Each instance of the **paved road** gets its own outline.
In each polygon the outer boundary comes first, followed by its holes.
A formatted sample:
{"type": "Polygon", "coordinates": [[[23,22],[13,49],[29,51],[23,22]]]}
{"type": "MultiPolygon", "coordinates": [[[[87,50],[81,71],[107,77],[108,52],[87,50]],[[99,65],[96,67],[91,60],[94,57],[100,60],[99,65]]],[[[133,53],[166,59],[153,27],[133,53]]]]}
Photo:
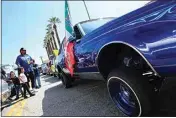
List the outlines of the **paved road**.
{"type": "Polygon", "coordinates": [[[56,78],[49,76],[42,76],[41,81],[42,79],[42,88],[37,91],[36,96],[26,99],[26,101],[22,100],[18,102],[17,103],[3,109],[2,114],[4,116],[20,116],[18,115],[25,116],[116,116],[120,115],[116,109],[108,95],[106,87],[106,84],[102,81],[96,81],[88,80],[76,81],[73,87],[69,89],[65,89],[62,85],[60,81],[56,78]],[[17,111],[21,111],[17,113],[16,114],[17,111]],[[20,108],[15,108],[18,107],[20,108]]]}
{"type": "MultiPolygon", "coordinates": [[[[36,96],[23,100],[22,98],[18,101],[13,101],[9,106],[9,103],[2,106],[5,107],[2,111],[2,116],[123,116],[122,114],[117,111],[111,100],[108,95],[105,82],[101,81],[86,80],[76,81],[74,87],[69,89],[64,89],[60,81],[56,78],[49,76],[42,76],[41,81],[42,79],[42,88],[40,88],[37,93],[36,91],[36,96]]],[[[160,96],[160,98],[158,101],[158,107],[155,113],[155,116],[176,116],[176,97],[175,93],[176,87],[175,88],[173,82],[170,82],[169,86],[164,87],[160,96]]]]}

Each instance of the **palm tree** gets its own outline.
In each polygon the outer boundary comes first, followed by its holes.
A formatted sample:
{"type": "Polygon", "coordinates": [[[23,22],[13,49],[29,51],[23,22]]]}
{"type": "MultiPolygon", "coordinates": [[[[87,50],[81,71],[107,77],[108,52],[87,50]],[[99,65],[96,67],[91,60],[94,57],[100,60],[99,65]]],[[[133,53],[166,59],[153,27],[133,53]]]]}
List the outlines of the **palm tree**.
{"type": "Polygon", "coordinates": [[[47,34],[45,37],[46,44],[48,48],[49,55],[52,54],[52,47],[49,36],[47,34]]]}
{"type": "Polygon", "coordinates": [[[47,30],[47,34],[52,36],[52,41],[54,41],[54,45],[56,47],[53,49],[58,49],[56,43],[54,35],[53,29],[51,24],[48,24],[46,30],[47,30]]]}
{"type": "Polygon", "coordinates": [[[59,23],[61,23],[60,19],[56,17],[53,17],[49,19],[49,22],[52,24],[54,31],[56,34],[57,40],[60,48],[60,40],[58,35],[57,28],[56,24],[59,23]]]}
{"type": "Polygon", "coordinates": [[[47,36],[49,43],[51,47],[51,54],[52,52],[55,48],[52,40],[52,36],[49,32],[47,35],[47,36]]]}
{"type": "Polygon", "coordinates": [[[43,43],[44,41],[44,45],[43,46],[46,50],[48,56],[49,58],[49,52],[50,54],[49,49],[49,48],[47,44],[48,44],[47,41],[46,37],[45,36],[43,43]]]}
{"type": "Polygon", "coordinates": [[[48,40],[44,39],[44,45],[43,46],[46,50],[46,51],[49,58],[49,53],[50,53],[48,49],[49,49],[47,45],[47,41],[48,40]]]}

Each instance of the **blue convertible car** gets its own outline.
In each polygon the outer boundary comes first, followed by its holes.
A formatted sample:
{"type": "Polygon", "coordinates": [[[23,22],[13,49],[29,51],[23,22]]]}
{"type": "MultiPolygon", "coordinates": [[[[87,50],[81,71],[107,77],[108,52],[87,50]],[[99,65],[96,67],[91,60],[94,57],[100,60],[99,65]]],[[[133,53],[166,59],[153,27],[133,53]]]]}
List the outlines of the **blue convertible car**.
{"type": "Polygon", "coordinates": [[[118,18],[106,18],[90,20],[78,23],[74,27],[74,31],[75,37],[70,37],[69,40],[63,40],[60,50],[60,53],[57,59],[58,64],[57,67],[64,86],[67,88],[70,87],[75,77],[79,77],[81,79],[101,79],[107,81],[107,86],[110,96],[119,110],[128,116],[142,116],[149,115],[153,109],[154,101],[154,96],[156,96],[162,86],[163,80],[176,77],[176,1],[159,1],[153,1],[153,2],[123,16],[118,18]],[[72,68],[72,72],[68,69],[68,65],[72,68]]]}

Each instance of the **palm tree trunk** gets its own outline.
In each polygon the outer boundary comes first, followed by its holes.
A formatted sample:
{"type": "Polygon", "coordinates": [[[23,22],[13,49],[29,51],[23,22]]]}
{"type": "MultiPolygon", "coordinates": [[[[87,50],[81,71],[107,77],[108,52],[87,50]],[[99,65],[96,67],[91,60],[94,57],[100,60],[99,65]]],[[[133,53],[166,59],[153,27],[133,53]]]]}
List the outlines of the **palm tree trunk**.
{"type": "Polygon", "coordinates": [[[48,55],[50,55],[50,50],[49,43],[47,43],[48,55]]]}
{"type": "Polygon", "coordinates": [[[57,30],[57,25],[56,27],[55,23],[53,27],[56,34],[57,39],[59,47],[60,49],[60,41],[57,30]]]}
{"type": "Polygon", "coordinates": [[[50,40],[49,39],[52,49],[53,52],[54,48],[53,42],[51,37],[50,40]]]}
{"type": "Polygon", "coordinates": [[[52,36],[54,43],[55,49],[58,50],[55,39],[54,34],[54,32],[50,33],[52,34],[52,36]]]}
{"type": "Polygon", "coordinates": [[[49,55],[51,55],[51,50],[52,50],[50,42],[48,42],[49,51],[49,55]]]}
{"type": "Polygon", "coordinates": [[[48,57],[49,59],[49,52],[48,47],[45,47],[48,57]]]}
{"type": "Polygon", "coordinates": [[[50,43],[51,42],[47,41],[47,45],[49,54],[50,56],[50,54],[51,50],[50,52],[51,48],[50,43]]]}
{"type": "Polygon", "coordinates": [[[53,50],[57,49],[56,48],[54,43],[54,39],[52,37],[51,42],[52,40],[53,50]]]}

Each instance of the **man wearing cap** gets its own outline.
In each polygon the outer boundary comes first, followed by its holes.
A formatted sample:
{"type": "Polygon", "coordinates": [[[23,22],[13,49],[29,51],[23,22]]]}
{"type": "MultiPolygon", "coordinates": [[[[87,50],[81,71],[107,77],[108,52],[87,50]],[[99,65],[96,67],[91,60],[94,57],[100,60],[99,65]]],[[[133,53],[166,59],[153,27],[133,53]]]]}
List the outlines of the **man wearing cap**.
{"type": "Polygon", "coordinates": [[[34,79],[33,64],[33,59],[27,54],[26,53],[26,49],[22,48],[20,50],[20,54],[17,58],[16,61],[16,65],[19,67],[23,67],[25,71],[25,75],[27,76],[28,82],[27,81],[28,85],[29,89],[30,88],[29,83],[29,77],[31,79],[32,87],[33,91],[35,87],[34,79]]]}

